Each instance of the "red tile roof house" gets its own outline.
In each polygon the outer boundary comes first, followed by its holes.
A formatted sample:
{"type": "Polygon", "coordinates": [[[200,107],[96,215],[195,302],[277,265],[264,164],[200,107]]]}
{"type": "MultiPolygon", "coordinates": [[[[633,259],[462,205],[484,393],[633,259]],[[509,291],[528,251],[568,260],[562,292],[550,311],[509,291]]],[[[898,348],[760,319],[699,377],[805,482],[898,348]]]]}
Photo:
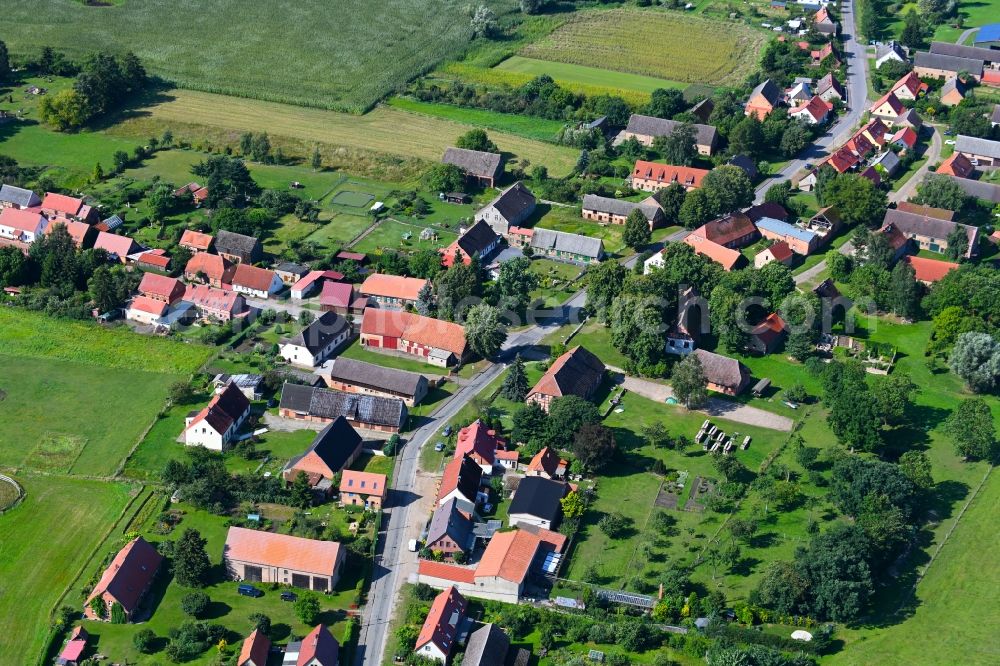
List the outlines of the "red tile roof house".
{"type": "Polygon", "coordinates": [[[915,100],[920,96],[927,92],[929,86],[920,79],[916,72],[910,71],[895,83],[890,90],[899,100],[915,100]]]}
{"type": "Polygon", "coordinates": [[[136,260],[136,265],[143,270],[151,271],[168,272],[171,260],[164,250],[158,248],[156,249],[148,250],[137,255],[136,260]]]}
{"type": "Polygon", "coordinates": [[[81,199],[55,193],[47,192],[40,206],[41,212],[48,217],[64,217],[82,222],[91,223],[95,222],[96,214],[92,207],[84,203],[81,199]]]}
{"type": "Polygon", "coordinates": [[[806,103],[789,110],[788,115],[813,125],[824,123],[829,117],[829,115],[834,106],[816,95],[806,103]]]}
{"type": "Polygon", "coordinates": [[[485,476],[493,473],[496,462],[496,450],[506,450],[506,441],[497,435],[496,431],[488,428],[478,419],[471,424],[461,429],[458,434],[454,458],[457,459],[467,455],[482,468],[485,476]]]}
{"type": "Polygon", "coordinates": [[[145,273],[142,278],[138,287],[139,294],[148,298],[172,305],[183,298],[186,290],[184,285],[177,279],[153,273],[145,273]]]}
{"type": "Polygon", "coordinates": [[[126,320],[149,326],[163,326],[168,325],[169,321],[167,317],[170,311],[170,307],[167,303],[138,294],[131,300],[125,312],[126,320]]]}
{"type": "Polygon", "coordinates": [[[284,285],[280,277],[273,270],[261,268],[245,263],[238,263],[233,272],[231,283],[233,290],[251,297],[266,299],[282,290],[284,285]]]}
{"type": "Polygon", "coordinates": [[[732,213],[709,222],[691,232],[688,237],[697,240],[707,240],[731,249],[737,249],[751,244],[759,238],[760,234],[753,222],[745,213],[732,213]]]}
{"type": "Polygon", "coordinates": [[[219,255],[208,254],[207,252],[196,252],[186,264],[184,271],[184,276],[186,280],[206,283],[213,287],[220,288],[231,283],[232,277],[236,267],[219,255]]]}
{"type": "Polygon", "coordinates": [[[87,646],[87,640],[90,638],[88,632],[81,626],[77,626],[73,628],[70,636],[55,662],[57,666],[78,666],[82,660],[81,657],[87,646]]]}
{"type": "Polygon", "coordinates": [[[442,506],[452,499],[456,500],[458,508],[467,513],[474,513],[479,491],[482,485],[483,475],[482,468],[469,457],[465,456],[460,459],[454,459],[445,466],[441,479],[436,500],[436,506],[442,506]]]}
{"type": "Polygon", "coordinates": [[[226,322],[230,321],[235,317],[245,314],[247,310],[244,297],[233,292],[215,288],[207,285],[189,285],[186,290],[184,300],[192,304],[200,317],[207,320],[226,322]]]}
{"type": "Polygon", "coordinates": [[[701,362],[706,378],[706,386],[709,390],[732,396],[738,395],[749,385],[751,374],[747,367],[735,359],[699,349],[694,352],[701,362]]]}
{"type": "Polygon", "coordinates": [[[429,282],[423,279],[375,273],[368,276],[362,284],[359,290],[362,295],[372,299],[381,306],[391,308],[402,308],[408,305],[416,305],[421,289],[429,282]]]}
{"type": "Polygon", "coordinates": [[[435,510],[428,528],[425,547],[433,553],[437,552],[451,557],[458,552],[466,553],[474,549],[475,541],[472,514],[461,510],[458,502],[455,498],[451,498],[435,510]]]}
{"type": "Polygon", "coordinates": [[[223,563],[230,579],[239,581],[284,584],[299,588],[325,592],[332,591],[338,582],[346,555],[346,549],[336,542],[317,540],[238,527],[229,527],[223,551],[223,563]]]}
{"type": "Polygon", "coordinates": [[[271,643],[268,637],[256,628],[243,642],[236,666],[267,666],[267,662],[271,647],[271,643]]]}
{"type": "Polygon", "coordinates": [[[317,287],[324,286],[330,281],[337,282],[343,281],[344,275],[336,271],[329,270],[325,271],[314,270],[309,272],[294,283],[290,289],[290,294],[293,299],[306,299],[317,287]]]}
{"type": "Polygon", "coordinates": [[[323,625],[318,625],[301,641],[290,642],[285,649],[283,666],[337,666],[339,662],[339,643],[323,625]]]}
{"type": "Polygon", "coordinates": [[[456,642],[468,605],[464,597],[453,587],[449,587],[435,598],[419,634],[414,649],[414,653],[424,658],[446,663],[456,642]]]}
{"type": "Polygon", "coordinates": [[[675,183],[679,183],[688,191],[699,188],[704,178],[708,174],[709,170],[683,166],[675,166],[667,164],[638,160],[634,165],[630,179],[633,189],[654,192],[675,183]]]}
{"type": "Polygon", "coordinates": [[[130,237],[118,235],[109,232],[99,231],[93,246],[95,250],[103,250],[107,252],[111,260],[122,263],[127,263],[130,256],[140,252],[143,248],[132,239],[130,237]]]}
{"type": "Polygon", "coordinates": [[[941,163],[937,168],[936,173],[962,178],[969,178],[973,175],[975,168],[968,157],[961,153],[955,152],[941,163]]]}
{"type": "Polygon", "coordinates": [[[959,268],[959,264],[951,262],[937,260],[912,256],[907,256],[902,259],[914,269],[916,280],[928,286],[942,279],[951,271],[959,268]]]}
{"type": "Polygon", "coordinates": [[[896,124],[907,110],[894,93],[891,91],[871,105],[870,111],[871,115],[880,119],[890,125],[896,124]]]}
{"type": "Polygon", "coordinates": [[[339,489],[341,503],[345,505],[360,506],[373,511],[380,511],[387,495],[387,482],[386,475],[352,470],[344,470],[339,489]]]}
{"type": "Polygon", "coordinates": [[[199,411],[190,413],[185,420],[184,441],[189,446],[200,446],[217,451],[224,451],[250,414],[250,402],[235,385],[230,384],[223,391],[212,398],[206,407],[199,411]]]}
{"type": "Polygon", "coordinates": [[[178,244],[194,252],[207,252],[211,249],[214,239],[212,235],[192,230],[184,230],[178,244]]]}
{"type": "Polygon", "coordinates": [[[0,238],[11,240],[28,246],[44,233],[49,223],[45,217],[34,211],[9,207],[0,210],[0,238]]]}
{"type": "Polygon", "coordinates": [[[755,268],[759,269],[769,263],[776,261],[786,266],[790,266],[793,260],[793,254],[787,242],[782,240],[776,242],[756,255],[754,261],[755,268]]]}
{"type": "Polygon", "coordinates": [[[61,226],[67,231],[78,249],[86,249],[92,247],[95,238],[97,234],[96,228],[85,223],[58,217],[50,220],[48,225],[44,232],[45,236],[53,233],[55,229],[61,226]]]}
{"type": "Polygon", "coordinates": [[[113,604],[120,604],[128,621],[133,621],[145,594],[150,588],[163,559],[154,546],[137,536],[118,552],[87,599],[84,608],[84,615],[86,619],[111,621],[113,604]],[[94,612],[92,605],[94,598],[100,598],[104,603],[106,611],[101,617],[94,612]]]}
{"type": "Polygon", "coordinates": [[[547,413],[553,399],[570,395],[574,395],[589,400],[601,385],[606,368],[601,360],[582,346],[577,346],[561,355],[549,368],[527,395],[526,404],[536,403],[547,413]]]}
{"type": "Polygon", "coordinates": [[[779,346],[785,337],[786,331],[785,321],[776,313],[771,313],[765,319],[752,329],[749,336],[749,351],[761,354],[769,354],[774,352],[779,346]]]}
{"type": "Polygon", "coordinates": [[[712,241],[691,235],[688,235],[684,240],[685,244],[691,246],[697,254],[704,256],[721,265],[726,272],[731,271],[735,268],[743,264],[746,260],[742,253],[738,251],[718,244],[712,241]]]}
{"type": "Polygon", "coordinates": [[[358,295],[354,290],[353,285],[344,282],[324,281],[320,297],[320,309],[326,312],[332,312],[344,316],[350,315],[361,316],[369,303],[368,297],[358,295]]]}
{"type": "Polygon", "coordinates": [[[563,479],[568,468],[568,463],[557,454],[554,449],[547,447],[543,447],[532,459],[526,469],[525,476],[539,476],[550,479],[563,479]]]}
{"type": "Polygon", "coordinates": [[[490,541],[476,567],[464,567],[425,560],[420,561],[418,567],[418,581],[439,588],[456,587],[460,593],[478,598],[491,599],[511,603],[522,598],[529,575],[542,574],[542,562],[551,554],[560,555],[565,547],[566,537],[555,532],[530,526],[526,526],[515,530],[497,533],[490,541]]]}
{"type": "Polygon", "coordinates": [[[332,491],[332,481],[336,475],[354,462],[362,451],[363,439],[344,417],[338,417],[315,436],[309,447],[304,453],[289,460],[282,471],[282,478],[290,483],[302,472],[306,474],[313,486],[324,491],[332,491]]]}
{"type": "Polygon", "coordinates": [[[450,268],[453,264],[457,253],[464,265],[471,265],[472,257],[477,255],[481,261],[487,260],[498,248],[502,239],[487,222],[480,220],[447,247],[441,250],[443,267],[450,268]]]}
{"type": "Polygon", "coordinates": [[[418,357],[431,365],[446,367],[461,363],[467,355],[467,346],[463,327],[457,324],[405,312],[366,308],[364,315],[360,337],[361,345],[370,350],[386,350],[418,357]]]}

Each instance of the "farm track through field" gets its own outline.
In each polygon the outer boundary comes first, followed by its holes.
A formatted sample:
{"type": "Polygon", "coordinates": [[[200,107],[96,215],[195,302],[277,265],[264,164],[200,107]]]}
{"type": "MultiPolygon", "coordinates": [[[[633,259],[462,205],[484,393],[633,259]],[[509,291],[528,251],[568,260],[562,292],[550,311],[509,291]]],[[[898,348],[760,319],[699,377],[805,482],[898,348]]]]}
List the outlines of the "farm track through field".
{"type": "MultiPolygon", "coordinates": [[[[168,94],[169,100],[143,110],[144,116],[136,121],[145,129],[151,119],[169,128],[172,122],[220,128],[234,133],[266,131],[270,134],[298,140],[433,161],[439,160],[444,151],[460,135],[474,126],[387,107],[379,107],[364,115],[355,115],[185,90],[173,90],[168,94]]],[[[566,175],[574,165],[578,155],[576,150],[499,132],[491,132],[491,137],[502,151],[530,160],[534,164],[545,164],[554,175],[566,175]]],[[[130,121],[125,121],[118,131],[128,133],[130,121]]]]}

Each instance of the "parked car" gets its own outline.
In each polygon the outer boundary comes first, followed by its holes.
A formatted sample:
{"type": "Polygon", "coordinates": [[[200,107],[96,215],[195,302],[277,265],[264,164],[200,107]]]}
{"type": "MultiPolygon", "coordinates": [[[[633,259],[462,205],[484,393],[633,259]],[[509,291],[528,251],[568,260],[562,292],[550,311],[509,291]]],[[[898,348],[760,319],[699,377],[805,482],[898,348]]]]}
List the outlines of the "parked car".
{"type": "Polygon", "coordinates": [[[435,444],[434,450],[437,452],[442,452],[445,446],[443,442],[440,441],[435,444]]]}
{"type": "Polygon", "coordinates": [[[257,598],[264,596],[264,592],[255,586],[248,584],[240,584],[238,588],[238,593],[243,596],[247,596],[257,598]]]}
{"type": "Polygon", "coordinates": [[[452,432],[452,428],[451,425],[446,425],[443,431],[443,435],[446,437],[450,436],[452,432]]]}
{"type": "Polygon", "coordinates": [[[297,595],[293,592],[289,591],[283,591],[280,595],[281,600],[287,602],[293,602],[297,599],[297,595]]]}

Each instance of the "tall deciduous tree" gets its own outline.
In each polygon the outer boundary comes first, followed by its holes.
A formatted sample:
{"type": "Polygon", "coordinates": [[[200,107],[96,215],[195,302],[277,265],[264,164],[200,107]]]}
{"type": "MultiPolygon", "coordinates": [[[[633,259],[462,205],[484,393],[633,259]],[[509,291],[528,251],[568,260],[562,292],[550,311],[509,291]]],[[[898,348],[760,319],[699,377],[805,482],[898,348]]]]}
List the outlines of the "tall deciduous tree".
{"type": "Polygon", "coordinates": [[[587,273],[587,304],[589,309],[606,318],[608,309],[614,300],[621,294],[628,271],[618,262],[612,259],[608,259],[589,269],[587,273]]]}
{"type": "Polygon", "coordinates": [[[637,208],[630,212],[626,220],[623,235],[623,240],[629,247],[638,250],[648,244],[651,240],[651,232],[649,227],[649,223],[644,214],[640,209],[637,208]]]}
{"type": "Polygon", "coordinates": [[[946,423],[946,428],[953,438],[957,453],[968,459],[995,460],[997,448],[996,430],[989,405],[981,398],[962,400],[946,423]]]}
{"type": "Polygon", "coordinates": [[[679,363],[675,366],[671,376],[671,383],[675,396],[689,409],[701,407],[707,400],[706,378],[703,367],[699,358],[696,354],[689,354],[679,363]]]}
{"type": "Polygon", "coordinates": [[[970,332],[959,335],[952,350],[949,362],[950,368],[965,381],[971,390],[978,393],[986,393],[996,390],[1000,383],[1000,343],[990,334],[978,332],[970,332]]]}
{"type": "Polygon", "coordinates": [[[501,319],[501,313],[498,308],[484,303],[471,307],[466,317],[465,324],[465,331],[466,339],[472,351],[485,359],[495,356],[500,350],[507,336],[507,329],[501,319]]]}
{"type": "Polygon", "coordinates": [[[614,433],[611,429],[597,423],[586,423],[581,426],[573,440],[572,452],[575,457],[585,470],[595,472],[604,469],[611,461],[616,449],[616,443],[614,433]]]}

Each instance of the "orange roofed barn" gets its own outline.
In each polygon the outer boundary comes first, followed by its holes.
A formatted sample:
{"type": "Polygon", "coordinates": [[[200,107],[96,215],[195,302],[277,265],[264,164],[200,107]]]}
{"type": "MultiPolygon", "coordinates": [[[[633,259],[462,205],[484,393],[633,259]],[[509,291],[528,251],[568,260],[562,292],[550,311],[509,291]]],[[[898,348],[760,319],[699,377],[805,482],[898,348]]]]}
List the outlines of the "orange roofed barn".
{"type": "Polygon", "coordinates": [[[359,292],[364,296],[369,297],[382,306],[400,308],[417,303],[420,291],[429,282],[425,279],[374,273],[367,277],[360,287],[359,292]]]}
{"type": "Polygon", "coordinates": [[[553,399],[570,395],[574,395],[589,400],[601,384],[606,367],[599,358],[581,346],[577,346],[559,357],[526,396],[527,404],[536,403],[547,413],[553,399]]]}
{"type": "Polygon", "coordinates": [[[394,351],[422,358],[429,364],[444,367],[459,363],[464,359],[467,350],[464,328],[457,324],[402,311],[394,311],[366,308],[360,335],[360,344],[369,349],[394,351]]]}
{"type": "Polygon", "coordinates": [[[93,620],[111,620],[115,604],[120,605],[128,621],[132,621],[145,594],[149,589],[162,562],[163,558],[152,545],[139,536],[131,541],[116,555],[87,599],[84,610],[85,618],[93,620]],[[102,616],[96,614],[91,604],[95,598],[103,599],[106,609],[102,616]]]}
{"type": "Polygon", "coordinates": [[[346,555],[344,548],[337,542],[316,540],[237,527],[230,527],[227,536],[223,552],[223,561],[229,576],[235,580],[250,582],[289,584],[295,587],[325,592],[332,591],[340,577],[340,570],[346,555]]]}

